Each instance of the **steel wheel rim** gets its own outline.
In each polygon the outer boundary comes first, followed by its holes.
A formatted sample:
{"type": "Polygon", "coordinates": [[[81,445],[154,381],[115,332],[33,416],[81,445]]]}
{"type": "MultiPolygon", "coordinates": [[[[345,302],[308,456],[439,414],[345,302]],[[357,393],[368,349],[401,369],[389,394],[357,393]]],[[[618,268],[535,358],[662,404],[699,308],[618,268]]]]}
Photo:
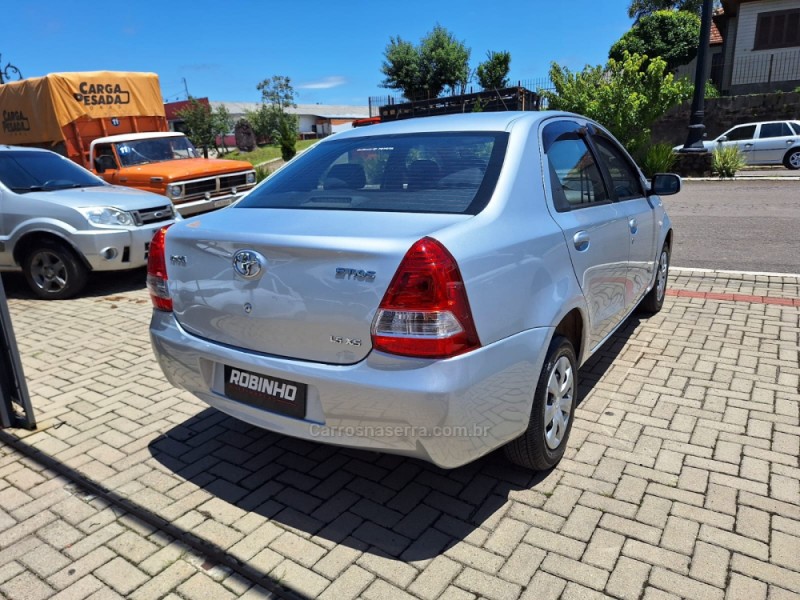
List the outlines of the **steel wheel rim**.
{"type": "Polygon", "coordinates": [[[551,451],[558,448],[564,440],[571,416],[572,405],[575,392],[575,379],[572,364],[566,356],[560,356],[549,375],[547,389],[547,397],[545,405],[545,443],[551,451]]]}
{"type": "Polygon", "coordinates": [[[48,251],[40,251],[33,256],[30,269],[31,276],[36,286],[41,290],[52,293],[56,293],[65,289],[68,283],[68,278],[67,267],[63,260],[56,253],[48,251]]]}
{"type": "Polygon", "coordinates": [[[666,250],[662,250],[659,262],[657,274],[657,297],[659,301],[664,297],[666,287],[668,272],[668,254],[666,250]]]}
{"type": "Polygon", "coordinates": [[[800,168],[800,152],[795,152],[789,156],[789,162],[792,167],[796,168],[800,168]]]}

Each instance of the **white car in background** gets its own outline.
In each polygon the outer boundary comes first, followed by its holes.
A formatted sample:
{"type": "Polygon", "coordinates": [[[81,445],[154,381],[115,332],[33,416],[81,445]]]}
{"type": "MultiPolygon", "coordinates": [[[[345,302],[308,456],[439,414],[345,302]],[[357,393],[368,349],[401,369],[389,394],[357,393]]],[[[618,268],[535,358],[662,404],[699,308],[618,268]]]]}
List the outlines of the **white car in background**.
{"type": "MultiPolygon", "coordinates": [[[[741,124],[730,129],[715,139],[703,142],[704,146],[709,152],[718,147],[737,146],[742,153],[748,165],[783,165],[789,169],[795,170],[800,169],[800,121],[792,120],[741,124]]],[[[677,151],[681,149],[683,145],[673,148],[677,151]]]]}

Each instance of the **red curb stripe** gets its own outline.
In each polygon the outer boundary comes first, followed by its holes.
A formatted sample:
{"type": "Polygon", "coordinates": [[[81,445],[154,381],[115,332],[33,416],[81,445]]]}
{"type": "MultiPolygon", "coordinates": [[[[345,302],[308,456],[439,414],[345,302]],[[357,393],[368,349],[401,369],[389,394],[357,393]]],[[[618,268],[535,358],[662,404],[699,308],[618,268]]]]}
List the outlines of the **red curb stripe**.
{"type": "Polygon", "coordinates": [[[800,298],[784,298],[728,293],[703,292],[697,291],[678,289],[667,289],[666,294],[672,296],[713,300],[777,305],[788,306],[796,306],[800,307],[800,298]]]}

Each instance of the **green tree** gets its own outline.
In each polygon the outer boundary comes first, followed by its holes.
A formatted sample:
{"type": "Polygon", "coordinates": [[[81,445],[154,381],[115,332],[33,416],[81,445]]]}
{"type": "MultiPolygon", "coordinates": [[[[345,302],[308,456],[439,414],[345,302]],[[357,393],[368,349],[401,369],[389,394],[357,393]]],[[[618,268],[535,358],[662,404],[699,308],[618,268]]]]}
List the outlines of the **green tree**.
{"type": "Polygon", "coordinates": [[[469,61],[470,49],[445,28],[437,24],[416,46],[398,36],[392,37],[384,52],[384,60],[381,70],[385,77],[381,85],[386,88],[400,90],[407,99],[416,100],[439,97],[447,87],[453,93],[465,90],[470,77],[469,61]]]}
{"type": "Polygon", "coordinates": [[[673,74],[666,72],[666,62],[658,57],[649,60],[646,56],[624,52],[622,60],[610,59],[607,66],[586,66],[582,72],[573,72],[555,63],[551,65],[550,76],[556,91],[544,92],[549,108],[579,113],[595,120],[610,130],[612,134],[634,154],[643,151],[649,140],[651,125],[670,108],[689,99],[693,90],[691,84],[684,80],[675,80],[673,74]]]}
{"type": "Polygon", "coordinates": [[[699,16],[701,11],[703,0],[631,0],[628,10],[628,16],[637,20],[661,10],[672,10],[685,11],[699,16]]]}
{"type": "Polygon", "coordinates": [[[478,65],[476,73],[479,83],[484,90],[500,89],[508,87],[508,75],[510,68],[511,54],[506,51],[497,52],[489,51],[487,54],[487,60],[478,65]]]}
{"type": "Polygon", "coordinates": [[[262,104],[257,111],[246,113],[258,138],[263,137],[280,144],[284,160],[288,160],[295,155],[298,126],[297,117],[288,113],[287,109],[296,107],[295,99],[296,95],[289,77],[277,75],[260,82],[257,86],[262,95],[262,104]]]}
{"type": "Polygon", "coordinates": [[[689,63],[696,55],[700,29],[700,18],[692,12],[663,10],[644,16],[610,48],[609,57],[619,61],[623,59],[624,52],[663,58],[667,64],[667,70],[672,70],[681,65],[689,63]]]}
{"type": "Polygon", "coordinates": [[[224,104],[220,104],[214,112],[212,116],[212,126],[215,145],[218,136],[221,140],[224,152],[228,151],[227,145],[224,137],[233,129],[234,123],[232,116],[224,104]]]}
{"type": "Polygon", "coordinates": [[[210,107],[206,104],[200,102],[193,97],[189,97],[189,105],[177,113],[180,118],[184,121],[187,133],[187,135],[194,145],[203,149],[204,156],[208,158],[208,148],[215,145],[214,122],[214,118],[210,107]]]}

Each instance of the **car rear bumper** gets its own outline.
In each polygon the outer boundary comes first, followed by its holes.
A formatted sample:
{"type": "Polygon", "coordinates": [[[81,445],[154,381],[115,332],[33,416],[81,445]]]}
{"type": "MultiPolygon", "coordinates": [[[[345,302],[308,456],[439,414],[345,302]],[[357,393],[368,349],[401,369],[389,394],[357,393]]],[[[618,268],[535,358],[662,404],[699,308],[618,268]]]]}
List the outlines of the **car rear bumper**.
{"type": "Polygon", "coordinates": [[[163,371],[172,384],[189,391],[214,408],[259,427],[306,440],[407,455],[429,461],[447,469],[466,464],[519,436],[527,427],[534,390],[552,332],[550,327],[529,330],[463,355],[445,360],[414,359],[371,352],[366,359],[350,366],[306,362],[238,350],[193,336],[182,329],[171,313],[154,311],[150,329],[153,349],[163,371]],[[270,377],[308,384],[306,418],[293,418],[227,398],[224,393],[224,364],[270,377]]]}

